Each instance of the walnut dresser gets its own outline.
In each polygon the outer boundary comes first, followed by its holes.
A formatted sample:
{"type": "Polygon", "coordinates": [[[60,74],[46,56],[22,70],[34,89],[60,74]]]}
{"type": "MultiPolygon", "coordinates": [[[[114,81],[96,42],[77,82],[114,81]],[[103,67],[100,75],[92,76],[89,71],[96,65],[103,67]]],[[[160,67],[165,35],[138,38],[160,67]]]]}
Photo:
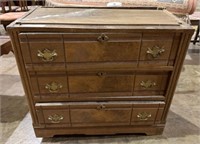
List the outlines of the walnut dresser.
{"type": "Polygon", "coordinates": [[[105,134],[136,133],[144,133],[148,135],[161,134],[166,123],[166,119],[183,63],[193,30],[189,25],[174,16],[165,10],[141,9],[119,8],[71,8],[52,8],[38,7],[30,12],[24,17],[8,26],[8,30],[12,40],[13,47],[24,88],[30,109],[34,129],[37,137],[51,137],[55,135],[76,134],[94,135],[105,134]]]}

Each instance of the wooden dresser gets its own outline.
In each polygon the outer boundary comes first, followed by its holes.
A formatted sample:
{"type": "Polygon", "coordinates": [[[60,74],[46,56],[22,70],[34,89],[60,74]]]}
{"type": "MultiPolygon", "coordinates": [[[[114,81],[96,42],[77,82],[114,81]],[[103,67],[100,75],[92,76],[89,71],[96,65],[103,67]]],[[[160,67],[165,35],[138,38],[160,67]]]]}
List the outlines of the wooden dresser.
{"type": "Polygon", "coordinates": [[[84,134],[89,135],[131,133],[144,133],[148,135],[160,134],[162,133],[166,122],[166,118],[181,70],[193,30],[190,26],[164,10],[117,8],[48,8],[40,7],[31,11],[21,19],[9,25],[8,30],[12,40],[13,47],[24,88],[28,102],[35,132],[37,137],[51,137],[55,135],[74,134],[84,134]]]}

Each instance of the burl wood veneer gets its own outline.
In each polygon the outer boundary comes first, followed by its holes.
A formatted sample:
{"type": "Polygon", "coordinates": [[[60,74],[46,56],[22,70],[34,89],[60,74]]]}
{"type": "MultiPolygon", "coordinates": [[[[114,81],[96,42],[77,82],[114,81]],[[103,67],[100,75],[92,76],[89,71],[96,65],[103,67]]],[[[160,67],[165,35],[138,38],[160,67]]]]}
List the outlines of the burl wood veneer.
{"type": "Polygon", "coordinates": [[[40,7],[31,11],[21,19],[13,23],[8,27],[25,92],[27,97],[32,117],[33,125],[37,137],[51,137],[55,135],[74,134],[83,134],[90,135],[128,133],[144,133],[148,135],[161,134],[165,125],[167,115],[184,59],[193,31],[191,27],[168,12],[164,10],[117,8],[48,8],[40,7]]]}

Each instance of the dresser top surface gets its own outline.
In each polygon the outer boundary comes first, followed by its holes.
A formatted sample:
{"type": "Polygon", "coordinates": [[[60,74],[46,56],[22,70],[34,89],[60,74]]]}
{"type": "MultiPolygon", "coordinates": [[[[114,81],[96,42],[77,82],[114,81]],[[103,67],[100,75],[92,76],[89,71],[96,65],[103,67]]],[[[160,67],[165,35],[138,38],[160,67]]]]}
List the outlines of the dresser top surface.
{"type": "Polygon", "coordinates": [[[54,24],[87,25],[134,25],[138,26],[149,25],[173,26],[179,26],[179,20],[174,17],[173,15],[168,12],[164,10],[141,9],[131,9],[125,8],[127,9],[121,8],[117,9],[117,8],[66,8],[50,8],[41,7],[37,8],[22,19],[19,22],[22,24],[54,24]]]}

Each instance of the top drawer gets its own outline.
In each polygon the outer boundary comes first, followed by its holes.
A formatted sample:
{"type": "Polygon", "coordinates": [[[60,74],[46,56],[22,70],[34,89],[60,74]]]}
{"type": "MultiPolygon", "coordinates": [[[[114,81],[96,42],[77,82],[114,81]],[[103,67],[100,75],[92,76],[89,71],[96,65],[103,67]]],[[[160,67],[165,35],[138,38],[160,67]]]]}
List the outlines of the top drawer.
{"type": "Polygon", "coordinates": [[[103,33],[21,33],[19,37],[24,60],[28,64],[56,64],[60,63],[64,65],[65,62],[70,63],[85,62],[89,63],[90,62],[131,62],[133,63],[132,67],[136,67],[165,65],[173,65],[174,61],[177,51],[180,40],[180,34],[168,33],[103,33]]]}

